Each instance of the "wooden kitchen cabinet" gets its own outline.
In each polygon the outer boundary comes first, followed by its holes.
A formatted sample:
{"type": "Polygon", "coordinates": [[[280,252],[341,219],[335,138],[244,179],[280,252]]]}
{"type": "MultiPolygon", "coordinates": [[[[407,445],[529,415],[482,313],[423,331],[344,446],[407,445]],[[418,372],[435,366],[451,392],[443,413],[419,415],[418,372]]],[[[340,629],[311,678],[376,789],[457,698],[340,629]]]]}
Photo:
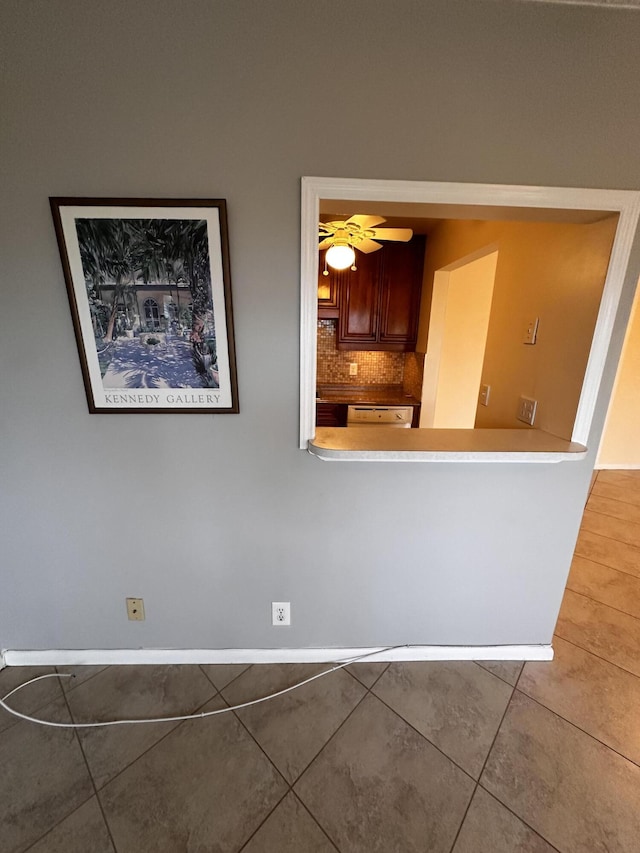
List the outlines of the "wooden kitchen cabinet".
{"type": "Polygon", "coordinates": [[[316,426],[327,427],[342,427],[346,426],[347,418],[347,403],[316,402],[316,426]]]}
{"type": "Polygon", "coordinates": [[[382,249],[367,255],[357,252],[357,271],[346,270],[335,276],[339,302],[337,350],[366,350],[413,351],[416,345],[424,259],[425,238],[419,234],[408,243],[387,243],[382,249]]]}
{"type": "Polygon", "coordinates": [[[398,344],[403,351],[415,349],[417,336],[423,274],[425,237],[415,237],[408,243],[388,243],[383,250],[380,295],[378,325],[378,339],[381,344],[398,344]]]}
{"type": "Polygon", "coordinates": [[[322,274],[323,267],[321,264],[318,280],[318,317],[321,319],[330,319],[339,317],[339,280],[345,274],[335,271],[330,271],[329,277],[322,274]]]}

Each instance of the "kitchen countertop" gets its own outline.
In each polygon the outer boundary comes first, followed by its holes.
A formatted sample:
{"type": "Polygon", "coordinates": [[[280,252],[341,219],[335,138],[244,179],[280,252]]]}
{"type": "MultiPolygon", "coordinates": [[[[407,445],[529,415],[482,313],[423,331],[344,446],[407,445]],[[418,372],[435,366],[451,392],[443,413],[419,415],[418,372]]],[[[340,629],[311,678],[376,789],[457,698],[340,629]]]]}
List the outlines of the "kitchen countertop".
{"type": "Polygon", "coordinates": [[[308,451],[324,461],[386,461],[441,462],[521,462],[554,463],[585,458],[587,447],[565,440],[536,429],[396,429],[392,427],[352,427],[348,428],[317,428],[315,439],[309,440],[308,451]]]}
{"type": "Polygon", "coordinates": [[[419,406],[421,401],[413,396],[404,393],[402,386],[398,385],[371,385],[367,386],[331,385],[318,385],[316,393],[316,402],[378,405],[383,406],[419,406]]]}

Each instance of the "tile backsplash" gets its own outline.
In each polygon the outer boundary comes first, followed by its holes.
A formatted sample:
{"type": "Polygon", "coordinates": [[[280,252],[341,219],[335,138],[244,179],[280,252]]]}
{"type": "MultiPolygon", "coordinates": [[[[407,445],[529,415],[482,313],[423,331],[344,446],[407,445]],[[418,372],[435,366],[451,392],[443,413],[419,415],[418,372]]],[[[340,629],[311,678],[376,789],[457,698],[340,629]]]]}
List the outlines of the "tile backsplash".
{"type": "MultiPolygon", "coordinates": [[[[318,323],[317,344],[317,384],[385,385],[410,385],[408,392],[414,394],[414,389],[421,388],[424,357],[416,353],[399,353],[379,351],[340,351],[336,350],[337,334],[337,319],[319,319],[318,323]],[[357,363],[358,371],[356,376],[349,376],[349,363],[357,363]]],[[[420,393],[413,395],[420,397],[420,393]]]]}
{"type": "Polygon", "coordinates": [[[425,354],[417,352],[411,352],[404,355],[404,365],[403,388],[404,393],[412,396],[418,399],[422,398],[422,389],[424,368],[425,354]]]}

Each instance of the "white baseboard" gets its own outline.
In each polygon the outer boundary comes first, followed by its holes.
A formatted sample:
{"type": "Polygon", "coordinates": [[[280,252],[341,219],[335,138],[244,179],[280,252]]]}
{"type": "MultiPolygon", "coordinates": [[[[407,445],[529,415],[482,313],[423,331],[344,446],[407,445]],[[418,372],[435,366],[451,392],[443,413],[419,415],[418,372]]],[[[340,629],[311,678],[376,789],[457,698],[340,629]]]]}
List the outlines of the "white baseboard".
{"type": "Polygon", "coordinates": [[[594,470],[618,470],[622,471],[629,470],[636,470],[640,469],[640,464],[611,464],[597,463],[594,470]]]}
{"type": "Polygon", "coordinates": [[[336,662],[363,655],[366,661],[445,661],[449,660],[548,661],[553,659],[552,645],[535,645],[467,646],[408,646],[357,648],[345,647],[335,648],[275,649],[110,649],[74,650],[4,650],[0,658],[6,666],[66,666],[99,665],[239,664],[314,663],[336,662]]]}

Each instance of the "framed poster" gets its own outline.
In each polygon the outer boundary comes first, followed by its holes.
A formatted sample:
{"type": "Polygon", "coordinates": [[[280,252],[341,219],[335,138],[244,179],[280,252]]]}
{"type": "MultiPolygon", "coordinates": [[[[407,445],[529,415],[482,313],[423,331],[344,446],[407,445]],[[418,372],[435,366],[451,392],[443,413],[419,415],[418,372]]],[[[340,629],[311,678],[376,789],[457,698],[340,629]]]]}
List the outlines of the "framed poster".
{"type": "Polygon", "coordinates": [[[55,198],[50,201],[71,309],[90,413],[238,413],[238,401],[225,200],[202,200],[55,198]]]}

